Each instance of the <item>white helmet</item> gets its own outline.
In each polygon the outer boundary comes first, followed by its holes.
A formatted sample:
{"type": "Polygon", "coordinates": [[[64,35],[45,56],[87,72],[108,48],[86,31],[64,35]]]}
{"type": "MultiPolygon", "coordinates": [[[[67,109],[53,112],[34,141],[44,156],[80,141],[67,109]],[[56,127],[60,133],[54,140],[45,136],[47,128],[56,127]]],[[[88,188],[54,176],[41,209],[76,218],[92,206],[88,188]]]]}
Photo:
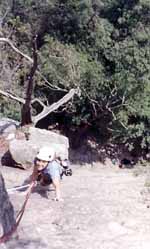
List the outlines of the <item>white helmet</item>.
{"type": "Polygon", "coordinates": [[[36,157],[37,159],[45,161],[50,161],[54,160],[55,156],[55,150],[54,152],[53,148],[49,147],[42,147],[39,151],[36,157]]]}

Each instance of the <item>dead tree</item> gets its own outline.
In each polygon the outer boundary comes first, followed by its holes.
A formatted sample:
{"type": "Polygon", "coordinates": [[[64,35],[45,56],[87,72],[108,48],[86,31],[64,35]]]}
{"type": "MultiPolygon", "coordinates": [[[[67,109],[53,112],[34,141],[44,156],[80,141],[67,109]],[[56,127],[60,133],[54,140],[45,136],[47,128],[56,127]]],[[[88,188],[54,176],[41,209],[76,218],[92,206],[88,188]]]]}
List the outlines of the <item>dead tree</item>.
{"type": "MultiPolygon", "coordinates": [[[[33,46],[33,59],[19,50],[19,49],[15,47],[13,43],[7,38],[1,38],[0,36],[0,42],[3,42],[8,44],[15,52],[19,54],[27,60],[31,65],[32,62],[32,67],[30,73],[28,84],[27,83],[26,99],[21,98],[9,92],[4,91],[0,89],[0,95],[2,95],[18,102],[23,106],[22,109],[22,119],[21,121],[22,125],[33,123],[31,124],[35,125],[39,122],[38,121],[42,119],[48,115],[52,112],[56,111],[57,109],[65,104],[70,100],[72,99],[75,94],[76,96],[76,94],[80,96],[81,93],[79,88],[74,89],[74,88],[68,91],[64,89],[59,88],[58,86],[54,86],[49,82],[47,80],[37,68],[37,58],[36,43],[36,39],[34,39],[33,46]],[[64,95],[61,99],[51,105],[45,105],[41,100],[36,98],[32,100],[33,87],[34,89],[33,78],[35,73],[39,73],[37,74],[48,84],[51,89],[56,90],[63,91],[64,95]],[[31,111],[32,107],[35,102],[38,102],[42,107],[42,111],[35,116],[31,116],[31,111]]],[[[72,72],[73,77],[74,75],[78,74],[77,70],[73,69],[72,72]]]]}
{"type": "Polygon", "coordinates": [[[22,108],[21,123],[22,126],[28,124],[32,123],[31,110],[31,104],[32,96],[34,85],[34,75],[36,71],[37,67],[37,52],[36,43],[37,35],[33,40],[33,65],[31,69],[27,86],[26,96],[25,103],[24,103],[22,108]]]}

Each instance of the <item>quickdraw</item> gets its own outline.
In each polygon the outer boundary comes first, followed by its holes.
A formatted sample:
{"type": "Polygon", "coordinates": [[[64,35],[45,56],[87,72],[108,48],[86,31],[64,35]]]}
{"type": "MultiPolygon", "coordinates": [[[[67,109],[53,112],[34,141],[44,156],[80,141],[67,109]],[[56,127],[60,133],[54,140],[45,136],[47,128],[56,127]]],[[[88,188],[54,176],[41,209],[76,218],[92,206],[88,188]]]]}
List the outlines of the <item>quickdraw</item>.
{"type": "Polygon", "coordinates": [[[14,226],[12,228],[7,234],[3,234],[0,238],[0,244],[3,243],[4,243],[10,239],[10,238],[17,229],[17,226],[18,228],[20,222],[25,210],[25,208],[29,199],[30,195],[35,184],[35,182],[32,182],[29,186],[25,199],[24,203],[23,203],[22,207],[18,213],[17,215],[16,222],[14,226]]]}

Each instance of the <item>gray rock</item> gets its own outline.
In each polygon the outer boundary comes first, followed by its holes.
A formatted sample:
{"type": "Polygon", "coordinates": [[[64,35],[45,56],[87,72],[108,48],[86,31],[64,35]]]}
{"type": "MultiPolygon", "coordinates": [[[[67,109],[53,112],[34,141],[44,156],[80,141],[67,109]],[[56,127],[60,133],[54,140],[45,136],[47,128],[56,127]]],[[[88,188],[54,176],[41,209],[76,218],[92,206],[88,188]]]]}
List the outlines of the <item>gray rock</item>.
{"type": "Polygon", "coordinates": [[[2,227],[3,233],[6,234],[10,231],[11,231],[12,227],[13,226],[15,225],[14,210],[12,205],[9,199],[8,193],[7,193],[4,180],[2,175],[0,171],[0,174],[0,206],[0,223],[2,227]]]}
{"type": "Polygon", "coordinates": [[[31,140],[33,142],[37,143],[37,139],[39,141],[43,141],[48,143],[57,144],[61,144],[65,146],[67,148],[69,148],[69,142],[68,138],[64,136],[54,132],[43,129],[39,129],[34,127],[30,127],[29,130],[29,140],[31,140]]]}
{"type": "Polygon", "coordinates": [[[19,122],[8,118],[4,118],[0,119],[0,135],[3,135],[11,133],[16,131],[16,129],[19,125],[19,122]]]}
{"type": "Polygon", "coordinates": [[[34,158],[36,154],[38,151],[38,142],[37,140],[37,145],[29,141],[25,140],[19,140],[15,139],[11,141],[10,140],[9,146],[9,150],[12,157],[14,161],[25,169],[29,168],[33,164],[34,158]]]}
{"type": "Polygon", "coordinates": [[[43,146],[47,146],[55,148],[56,156],[60,156],[63,159],[68,159],[68,151],[69,145],[68,138],[64,136],[55,133],[47,130],[42,130],[37,128],[31,127],[29,129],[28,140],[24,140],[14,139],[9,143],[9,150],[12,157],[15,162],[21,166],[26,169],[30,167],[34,164],[33,163],[35,157],[39,149],[43,146]]]}

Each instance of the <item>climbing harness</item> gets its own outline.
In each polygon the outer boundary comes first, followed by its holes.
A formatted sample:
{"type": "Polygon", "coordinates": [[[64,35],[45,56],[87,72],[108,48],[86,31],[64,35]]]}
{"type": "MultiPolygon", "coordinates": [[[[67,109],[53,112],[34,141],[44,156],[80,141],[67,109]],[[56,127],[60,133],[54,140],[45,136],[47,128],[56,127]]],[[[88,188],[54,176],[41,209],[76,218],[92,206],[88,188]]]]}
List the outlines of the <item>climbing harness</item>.
{"type": "MultiPolygon", "coordinates": [[[[28,189],[27,193],[25,199],[25,200],[23,204],[21,209],[20,210],[17,215],[16,222],[12,228],[8,233],[4,234],[0,237],[0,244],[3,243],[4,243],[10,239],[10,238],[17,229],[17,226],[18,228],[20,222],[25,210],[25,208],[29,199],[30,195],[35,184],[35,181],[32,181],[34,182],[30,182],[32,183],[27,185],[29,186],[28,189]]],[[[24,187],[26,186],[22,186],[20,187],[24,187]]],[[[12,188],[15,189],[17,188],[12,188]]]]}

